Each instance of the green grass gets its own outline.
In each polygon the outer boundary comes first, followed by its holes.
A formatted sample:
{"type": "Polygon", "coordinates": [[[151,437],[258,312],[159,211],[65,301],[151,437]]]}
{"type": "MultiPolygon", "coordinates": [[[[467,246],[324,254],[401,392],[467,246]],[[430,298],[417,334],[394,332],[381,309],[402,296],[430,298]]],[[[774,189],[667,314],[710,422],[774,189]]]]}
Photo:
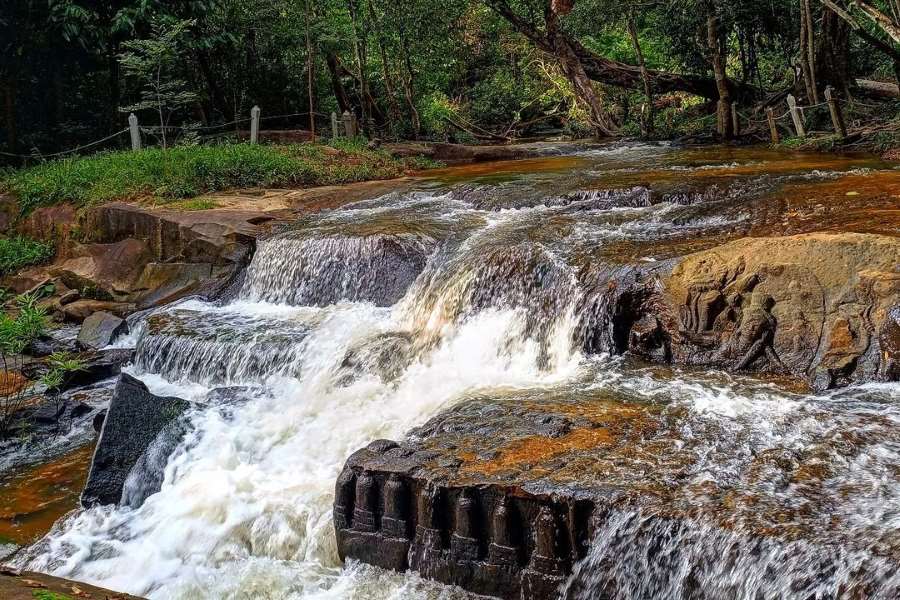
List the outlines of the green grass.
{"type": "Polygon", "coordinates": [[[22,236],[0,238],[0,276],[15,272],[25,267],[42,263],[48,261],[54,255],[54,248],[52,244],[38,241],[22,236]]]}
{"type": "Polygon", "coordinates": [[[318,144],[304,144],[281,146],[239,144],[151,149],[135,152],[114,152],[50,162],[10,174],[2,181],[2,187],[16,195],[25,214],[37,207],[69,202],[79,206],[88,206],[111,201],[155,197],[164,201],[191,198],[211,192],[244,187],[299,187],[336,184],[401,176],[408,166],[384,152],[366,148],[363,143],[352,140],[329,146],[318,144]]]}
{"type": "Polygon", "coordinates": [[[32,595],[35,600],[74,600],[72,596],[47,590],[33,590],[32,595]]]}
{"type": "Polygon", "coordinates": [[[198,211],[215,209],[219,207],[219,205],[215,200],[207,198],[197,198],[171,202],[167,202],[161,205],[167,208],[182,211],[198,211]]]}

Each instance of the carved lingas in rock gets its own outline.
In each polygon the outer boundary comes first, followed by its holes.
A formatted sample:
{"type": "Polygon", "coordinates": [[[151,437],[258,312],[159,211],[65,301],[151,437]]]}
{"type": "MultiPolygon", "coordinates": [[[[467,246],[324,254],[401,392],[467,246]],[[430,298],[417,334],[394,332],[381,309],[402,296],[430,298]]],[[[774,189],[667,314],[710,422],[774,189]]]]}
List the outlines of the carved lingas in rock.
{"type": "Polygon", "coordinates": [[[405,540],[408,536],[408,524],[406,518],[407,501],[406,494],[406,486],[397,474],[392,474],[384,486],[383,496],[385,509],[382,519],[382,532],[386,536],[405,540]]]}
{"type": "Polygon", "coordinates": [[[464,561],[478,561],[479,545],[476,535],[475,513],[477,509],[474,499],[463,492],[458,501],[456,512],[456,529],[451,539],[451,555],[455,560],[464,561]]]}
{"type": "Polygon", "coordinates": [[[556,575],[562,574],[562,566],[557,557],[556,547],[557,543],[557,529],[556,520],[552,510],[545,505],[540,511],[534,526],[534,536],[535,548],[529,564],[529,569],[545,574],[556,575]]]}
{"type": "Polygon", "coordinates": [[[441,537],[439,529],[435,525],[435,517],[434,513],[439,491],[436,489],[425,487],[418,496],[417,501],[417,517],[416,540],[427,552],[431,551],[435,551],[439,552],[441,548],[441,537]]]}
{"type": "Polygon", "coordinates": [[[351,524],[349,519],[355,493],[355,475],[352,469],[344,468],[336,483],[334,510],[334,522],[337,530],[349,528],[351,524]]]}
{"type": "Polygon", "coordinates": [[[507,567],[515,567],[518,562],[518,553],[513,544],[510,526],[510,513],[507,499],[503,497],[498,502],[493,514],[491,522],[491,541],[488,552],[488,560],[490,564],[507,567]]]}
{"type": "Polygon", "coordinates": [[[353,530],[361,532],[375,532],[377,528],[375,514],[377,507],[377,499],[374,479],[371,474],[365,472],[357,478],[356,485],[356,493],[353,524],[353,530]]]}

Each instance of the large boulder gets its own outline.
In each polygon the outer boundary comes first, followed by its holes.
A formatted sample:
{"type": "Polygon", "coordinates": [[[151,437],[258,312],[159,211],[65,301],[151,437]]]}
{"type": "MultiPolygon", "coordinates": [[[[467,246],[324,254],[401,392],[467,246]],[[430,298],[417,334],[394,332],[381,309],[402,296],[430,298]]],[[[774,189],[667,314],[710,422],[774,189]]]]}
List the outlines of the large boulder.
{"type": "Polygon", "coordinates": [[[156,396],[140,381],[126,374],[122,374],[115,391],[102,428],[99,441],[93,459],[89,476],[82,495],[82,503],[85,507],[100,504],[117,504],[122,500],[125,483],[136,464],[142,461],[142,457],[165,429],[177,421],[189,406],[189,402],[179,398],[156,396]]]}
{"type": "Polygon", "coordinates": [[[95,312],[84,321],[78,335],[77,342],[78,346],[85,350],[98,350],[107,346],[118,336],[127,333],[128,329],[127,323],[121,318],[106,312],[95,312]]]}
{"type": "Polygon", "coordinates": [[[895,381],[900,379],[897,356],[900,345],[900,238],[852,233],[832,234],[816,233],[787,237],[742,239],[677,259],[614,271],[599,269],[595,282],[588,281],[580,314],[579,336],[586,352],[632,353],[654,361],[719,368],[723,370],[794,375],[820,390],[869,381],[895,381]]]}
{"type": "Polygon", "coordinates": [[[897,319],[891,317],[900,305],[900,239],[880,235],[818,233],[788,237],[743,239],[683,258],[664,281],[665,291],[654,310],[674,362],[749,371],[787,373],[805,378],[819,390],[857,382],[896,378],[896,359],[891,359],[897,319]]]}

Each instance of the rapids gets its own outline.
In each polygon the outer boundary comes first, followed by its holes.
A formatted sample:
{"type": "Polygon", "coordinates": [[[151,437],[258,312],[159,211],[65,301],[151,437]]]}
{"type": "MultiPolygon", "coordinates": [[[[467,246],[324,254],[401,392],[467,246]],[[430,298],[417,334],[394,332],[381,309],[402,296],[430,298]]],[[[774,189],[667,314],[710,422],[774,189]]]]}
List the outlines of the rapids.
{"type": "MultiPolygon", "coordinates": [[[[656,370],[603,356],[615,346],[614,324],[591,321],[592,309],[604,301],[607,279],[632,262],[658,262],[735,237],[776,231],[783,223],[773,203],[795,211],[789,191],[816,182],[894,174],[870,159],[795,158],[762,151],[677,151],[664,145],[582,150],[573,156],[442,171],[418,182],[414,189],[303,217],[291,228],[261,241],[241,290],[229,302],[184,301],[149,314],[134,340],[138,354],[129,370],[158,394],[179,396],[195,402],[187,435],[165,462],[162,489],[138,507],[103,507],[74,511],[16,559],[19,565],[156,599],[463,598],[466,593],[416,578],[338,561],[331,517],[334,484],[346,456],[375,439],[400,437],[441,410],[467,398],[517,390],[535,401],[588,388],[649,406],[675,451],[691,457],[690,477],[700,505],[725,511],[724,504],[701,498],[702,481],[734,482],[748,497],[759,492],[772,502],[759,520],[790,506],[794,545],[810,536],[830,550],[752,547],[737,532],[753,518],[750,500],[734,509],[733,535],[624,513],[609,520],[567,591],[571,597],[598,597],[602,590],[621,598],[777,598],[803,589],[805,597],[829,597],[852,588],[866,572],[876,596],[891,588],[900,547],[900,483],[896,469],[900,443],[900,387],[890,384],[819,397],[746,378],[656,370]],[[778,482],[745,479],[739,473],[758,456],[782,453],[792,458],[809,451],[826,467],[834,494],[812,499],[778,482]],[[804,585],[814,555],[816,572],[830,573],[804,585]],[[856,430],[860,438],[841,446],[841,431],[856,430]],[[616,565],[608,578],[598,567],[616,565]],[[799,503],[818,512],[805,516],[799,503]]],[[[838,218],[814,207],[821,199],[808,201],[825,225],[838,218]]]]}

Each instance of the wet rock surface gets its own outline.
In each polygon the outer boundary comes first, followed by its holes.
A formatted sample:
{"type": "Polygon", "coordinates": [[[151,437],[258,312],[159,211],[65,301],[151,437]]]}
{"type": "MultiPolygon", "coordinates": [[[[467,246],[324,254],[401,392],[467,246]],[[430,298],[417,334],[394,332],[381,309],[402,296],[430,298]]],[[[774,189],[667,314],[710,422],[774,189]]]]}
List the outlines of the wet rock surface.
{"type": "Polygon", "coordinates": [[[72,598],[91,598],[109,600],[142,600],[138,597],[118,592],[83,583],[43,574],[0,567],[0,596],[6,600],[33,600],[46,597],[61,600],[72,598]]]}
{"type": "Polygon", "coordinates": [[[95,312],[84,321],[77,337],[77,345],[84,350],[99,350],[109,345],[115,338],[128,333],[128,328],[125,320],[107,312],[95,312]]]}
{"type": "Polygon", "coordinates": [[[663,282],[665,292],[650,299],[632,331],[630,349],[647,357],[669,357],[673,363],[711,366],[737,371],[788,373],[808,380],[815,389],[823,390],[855,382],[876,381],[896,381],[896,311],[900,303],[900,243],[896,237],[855,234],[811,234],[796,237],[746,239],[683,258],[663,282]]]}
{"type": "Polygon", "coordinates": [[[189,403],[182,399],[154,396],[141,381],[122,373],[103,424],[87,483],[82,494],[82,505],[89,506],[100,504],[117,504],[122,500],[123,490],[130,473],[161,433],[189,407],[189,403]]]}

